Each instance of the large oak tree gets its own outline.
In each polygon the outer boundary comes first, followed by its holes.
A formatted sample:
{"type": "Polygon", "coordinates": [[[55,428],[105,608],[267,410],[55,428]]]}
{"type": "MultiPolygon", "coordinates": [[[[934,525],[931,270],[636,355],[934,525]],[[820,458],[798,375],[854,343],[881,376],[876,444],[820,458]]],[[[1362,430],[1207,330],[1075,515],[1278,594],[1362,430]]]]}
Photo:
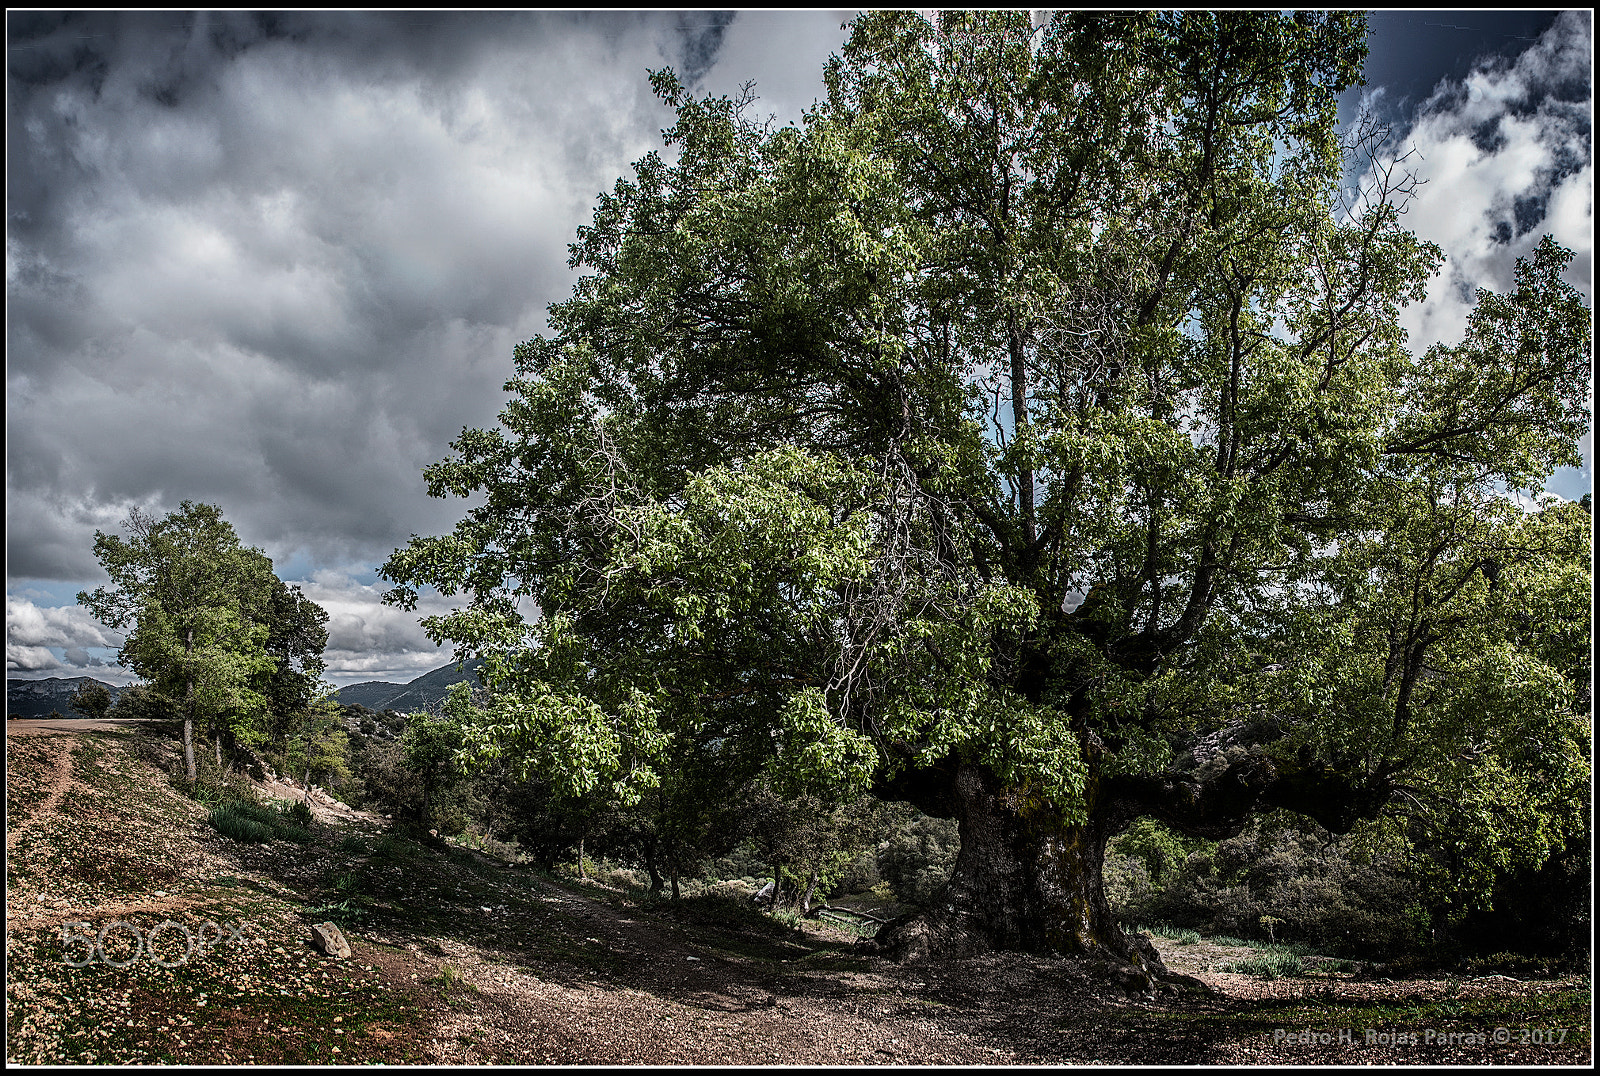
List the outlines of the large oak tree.
{"type": "Polygon", "coordinates": [[[571,251],[583,276],[541,336],[519,347],[500,430],[467,430],[425,475],[434,496],[485,494],[450,536],[414,539],[383,568],[403,605],[425,584],[472,601],[425,623],[433,636],[485,661],[492,699],[468,746],[586,789],[636,797],[688,750],[756,754],[779,785],[843,794],[866,787],[960,822],[961,850],[945,900],[881,935],[899,953],[998,947],[1091,954],[1162,971],[1153,948],[1120,932],[1101,892],[1104,843],[1140,816],[1213,839],[1236,833],[1253,813],[1286,807],[1339,832],[1389,811],[1429,819],[1483,869],[1545,855],[1581,822],[1587,777],[1588,515],[1563,506],[1526,515],[1503,496],[1578,462],[1591,355],[1588,311],[1561,275],[1570,255],[1547,240],[1519,268],[1512,292],[1480,295],[1463,341],[1412,354],[1396,316],[1437,271],[1441,253],[1401,227],[1413,181],[1369,127],[1340,137],[1334,95],[1358,78],[1366,48],[1359,14],[1063,13],[1035,32],[1018,13],[866,13],[826,72],[828,97],[792,127],[756,121],[749,99],[695,98],[667,71],[652,78],[678,116],[666,142],[602,199],[571,251]]]}

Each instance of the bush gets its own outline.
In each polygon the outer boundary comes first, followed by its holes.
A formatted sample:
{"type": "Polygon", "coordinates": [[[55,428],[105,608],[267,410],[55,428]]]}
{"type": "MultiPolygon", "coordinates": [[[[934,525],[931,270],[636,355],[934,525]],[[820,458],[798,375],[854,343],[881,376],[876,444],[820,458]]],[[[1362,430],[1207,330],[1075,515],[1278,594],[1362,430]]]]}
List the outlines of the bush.
{"type": "Polygon", "coordinates": [[[1534,956],[1510,952],[1499,952],[1480,957],[1469,958],[1463,962],[1464,970],[1477,975],[1501,974],[1517,978],[1539,978],[1558,974],[1564,963],[1555,958],[1534,956]]]}
{"type": "Polygon", "coordinates": [[[290,821],[284,813],[276,809],[238,800],[232,800],[220,804],[211,811],[208,821],[216,831],[235,840],[262,843],[275,839],[289,840],[298,843],[309,843],[312,839],[310,832],[290,821]]]}
{"type": "Polygon", "coordinates": [[[294,801],[280,804],[278,808],[279,813],[286,821],[304,828],[309,828],[314,820],[308,805],[302,801],[294,801]]]}
{"type": "Polygon", "coordinates": [[[958,827],[955,821],[930,817],[903,805],[895,805],[902,809],[894,815],[890,836],[878,844],[875,860],[879,876],[890,884],[899,900],[920,907],[931,905],[948,882],[960,848],[958,827]]]}
{"type": "Polygon", "coordinates": [[[239,804],[231,802],[214,807],[207,820],[214,830],[225,836],[235,840],[253,843],[266,843],[273,839],[276,831],[273,826],[239,810],[239,804]]]}
{"type": "Polygon", "coordinates": [[[828,895],[833,896],[860,893],[869,891],[882,880],[877,864],[876,850],[870,849],[864,851],[842,868],[828,895]]]}
{"type": "Polygon", "coordinates": [[[1305,967],[1300,957],[1291,953],[1268,953],[1260,956],[1222,966],[1222,971],[1256,975],[1269,979],[1299,977],[1305,973],[1305,967]]]}
{"type": "MultiPolygon", "coordinates": [[[[1331,839],[1311,823],[1267,815],[1237,837],[1211,844],[1196,841],[1187,857],[1167,873],[1164,884],[1150,878],[1143,856],[1108,855],[1105,870],[1107,898],[1124,921],[1167,921],[1211,935],[1234,935],[1253,944],[1274,939],[1299,941],[1346,957],[1381,952],[1386,956],[1419,950],[1429,944],[1431,920],[1418,887],[1398,861],[1363,852],[1355,838],[1331,839]]],[[[1157,849],[1169,847],[1158,835],[1145,835],[1145,844],[1157,849]]]]}
{"type": "Polygon", "coordinates": [[[372,862],[382,865],[397,865],[410,862],[422,854],[422,849],[413,841],[398,834],[386,834],[375,844],[370,858],[372,862]]]}
{"type": "Polygon", "coordinates": [[[329,919],[343,930],[347,930],[351,925],[358,924],[369,916],[370,912],[347,899],[336,903],[329,903],[307,908],[307,914],[316,919],[329,919]]]}

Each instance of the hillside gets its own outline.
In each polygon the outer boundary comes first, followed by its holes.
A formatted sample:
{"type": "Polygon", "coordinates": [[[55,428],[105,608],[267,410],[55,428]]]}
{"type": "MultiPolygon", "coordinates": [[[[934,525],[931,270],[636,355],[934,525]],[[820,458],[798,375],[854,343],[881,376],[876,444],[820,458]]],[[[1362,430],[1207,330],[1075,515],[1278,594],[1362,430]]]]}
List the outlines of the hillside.
{"type": "Polygon", "coordinates": [[[67,678],[51,678],[31,680],[8,679],[6,686],[6,713],[24,718],[49,716],[54,710],[65,717],[76,717],[69,705],[70,697],[84,684],[97,684],[110,690],[114,701],[123,688],[86,676],[67,678]]]}
{"type": "Polygon", "coordinates": [[[455,683],[465,681],[476,684],[476,674],[483,662],[474,660],[458,665],[453,662],[425,674],[405,684],[396,684],[379,681],[369,681],[349,686],[336,692],[334,698],[342,705],[359,705],[378,711],[389,709],[405,712],[433,707],[443,700],[449,687],[455,683]]]}
{"type": "Polygon", "coordinates": [[[852,936],[813,922],[798,930],[759,913],[735,884],[676,903],[633,890],[552,877],[451,844],[422,844],[388,832],[369,814],[316,823],[301,839],[250,845],[222,836],[208,824],[208,809],[174,790],[178,750],[170,730],[30,735],[25,721],[8,726],[7,843],[7,1064],[810,1064],[1585,1064],[1590,1049],[1588,979],[1519,982],[1504,976],[1407,978],[1309,972],[1275,980],[1220,971],[1207,961],[1255,954],[1158,938],[1165,959],[1211,984],[1213,997],[1126,997],[1069,961],[1005,952],[927,965],[894,965],[852,950],[852,936]],[[332,919],[344,929],[353,952],[346,960],[322,956],[308,945],[309,925],[332,919]],[[1567,1028],[1558,1046],[1528,1041],[1521,1028],[1567,1028]],[[1519,1037],[1499,1046],[1490,1037],[1497,1027],[1519,1029],[1519,1037]],[[112,961],[91,960],[93,937],[112,961]],[[1369,1044],[1364,1028],[1390,1037],[1369,1044]]]}

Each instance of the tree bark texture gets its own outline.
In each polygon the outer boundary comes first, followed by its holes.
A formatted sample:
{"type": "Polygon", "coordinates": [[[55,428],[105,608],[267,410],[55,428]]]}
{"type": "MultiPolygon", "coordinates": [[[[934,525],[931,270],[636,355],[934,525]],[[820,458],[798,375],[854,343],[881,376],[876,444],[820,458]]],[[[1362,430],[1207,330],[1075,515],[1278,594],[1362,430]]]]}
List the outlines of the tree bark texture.
{"type": "Polygon", "coordinates": [[[812,908],[811,902],[819,880],[819,872],[814,869],[810,872],[805,889],[799,901],[799,908],[800,914],[810,917],[812,908]]]}
{"type": "Polygon", "coordinates": [[[1333,833],[1347,833],[1358,819],[1376,816],[1392,791],[1383,774],[1360,777],[1321,766],[1298,766],[1243,747],[1243,730],[1229,727],[1197,743],[1190,767],[1158,775],[1108,776],[1097,773],[1098,741],[1090,743],[1090,772],[1086,789],[1087,822],[1070,821],[1047,799],[1025,788],[1009,787],[986,767],[951,757],[913,777],[902,777],[879,789],[888,798],[906,798],[929,813],[958,819],[961,846],[948,888],[932,908],[888,923],[877,935],[876,949],[903,960],[1005,949],[1081,956],[1104,960],[1128,989],[1149,989],[1152,977],[1198,983],[1169,973],[1147,938],[1123,935],[1105,897],[1102,872],[1106,843],[1137,817],[1154,816],[1184,834],[1218,840],[1236,835],[1254,814],[1281,807],[1313,818],[1333,833]]]}
{"type": "MultiPolygon", "coordinates": [[[[183,744],[187,781],[192,785],[197,781],[197,770],[194,749],[193,731],[194,727],[194,681],[192,671],[187,678],[185,712],[183,730],[183,744]]],[[[186,655],[192,659],[193,639],[193,629],[189,628],[186,635],[186,655]]]]}
{"type": "Polygon", "coordinates": [[[961,846],[948,888],[931,909],[890,922],[879,932],[877,947],[901,959],[971,955],[989,949],[1055,953],[1106,959],[1128,969],[1147,986],[1150,975],[1166,976],[1167,970],[1148,939],[1123,935],[1104,895],[1102,870],[1106,841],[1115,833],[1113,816],[1091,813],[1087,824],[1070,824],[1046,799],[1007,787],[988,767],[962,762],[955,772],[954,794],[961,846]]]}

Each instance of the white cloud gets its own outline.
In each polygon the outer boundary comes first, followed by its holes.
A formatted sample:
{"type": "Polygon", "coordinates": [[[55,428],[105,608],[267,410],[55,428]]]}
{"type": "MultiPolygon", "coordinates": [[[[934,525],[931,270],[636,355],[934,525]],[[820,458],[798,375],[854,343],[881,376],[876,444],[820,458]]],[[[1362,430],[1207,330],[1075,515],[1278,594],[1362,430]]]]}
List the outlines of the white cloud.
{"type": "Polygon", "coordinates": [[[438,647],[428,638],[418,622],[421,617],[445,614],[463,602],[431,593],[420,595],[416,610],[410,612],[381,603],[386,585],[362,585],[340,570],[325,570],[314,573],[311,579],[296,583],[305,595],[329,612],[325,678],[340,686],[365,680],[404,682],[449,662],[454,656],[450,647],[438,647]]]}
{"type": "Polygon", "coordinates": [[[88,674],[112,683],[123,684],[134,678],[131,672],[116,666],[116,652],[123,642],[122,634],[101,624],[83,607],[75,605],[59,607],[38,606],[28,597],[8,593],[6,615],[6,666],[8,674],[23,674],[25,679],[53,675],[71,676],[88,674]]]}
{"type": "Polygon", "coordinates": [[[13,647],[119,648],[124,640],[122,634],[100,624],[87,609],[77,605],[54,608],[36,606],[30,599],[7,595],[6,627],[8,655],[13,647]]]}
{"type": "Polygon", "coordinates": [[[1592,301],[1592,142],[1591,22],[1585,13],[1569,12],[1513,64],[1476,69],[1461,83],[1443,82],[1423,108],[1401,148],[1414,148],[1416,173],[1424,183],[1408,210],[1404,223],[1422,238],[1439,243],[1447,259],[1425,302],[1407,310],[1401,318],[1415,348],[1461,340],[1477,288],[1502,291],[1512,286],[1515,260],[1529,253],[1546,232],[1576,253],[1566,277],[1592,301]]]}
{"type": "Polygon", "coordinates": [[[52,672],[66,668],[61,660],[46,647],[20,645],[12,645],[8,639],[7,650],[7,673],[19,672],[33,674],[52,672]]]}

